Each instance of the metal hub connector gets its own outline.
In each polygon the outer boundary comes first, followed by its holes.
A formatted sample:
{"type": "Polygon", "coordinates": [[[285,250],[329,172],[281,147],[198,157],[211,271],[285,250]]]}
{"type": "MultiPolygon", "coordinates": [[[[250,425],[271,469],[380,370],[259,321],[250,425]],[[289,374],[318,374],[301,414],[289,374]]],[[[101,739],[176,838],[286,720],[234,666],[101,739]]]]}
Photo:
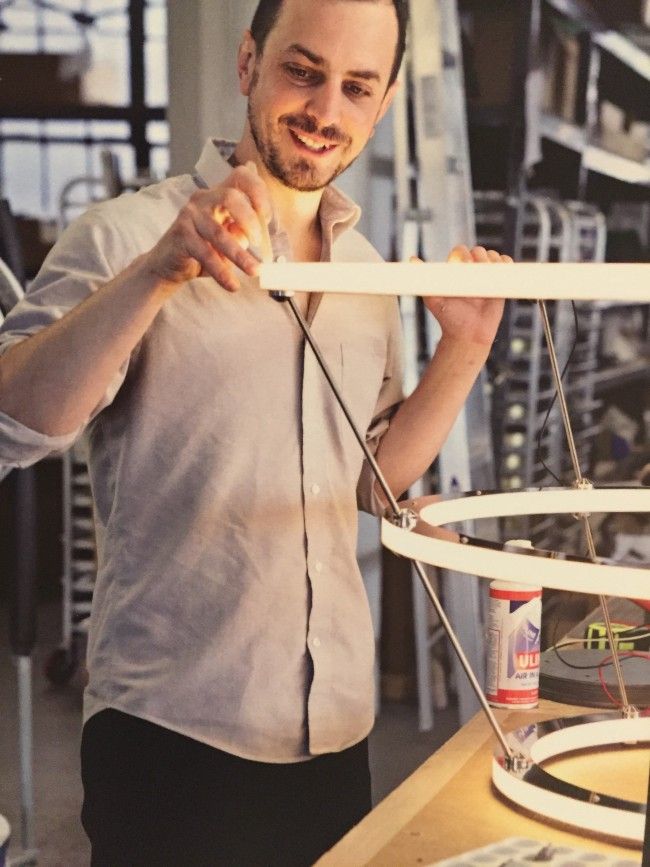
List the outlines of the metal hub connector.
{"type": "Polygon", "coordinates": [[[396,526],[401,529],[408,530],[414,530],[418,520],[416,513],[409,509],[405,508],[399,510],[398,514],[391,514],[388,519],[396,526]]]}
{"type": "Polygon", "coordinates": [[[633,705],[628,704],[621,709],[621,712],[623,719],[638,719],[640,715],[639,709],[633,705]]]}
{"type": "Polygon", "coordinates": [[[285,301],[289,298],[294,296],[294,291],[278,290],[274,290],[269,293],[272,298],[277,301],[285,301]]]}
{"type": "MultiPolygon", "coordinates": [[[[584,477],[581,477],[572,483],[572,488],[576,490],[593,490],[594,486],[592,482],[584,477]]],[[[578,520],[590,518],[592,513],[573,513],[573,517],[578,520]]]]}
{"type": "Polygon", "coordinates": [[[516,753],[504,757],[504,768],[508,771],[521,776],[532,767],[534,763],[531,758],[520,753],[516,753]]]}

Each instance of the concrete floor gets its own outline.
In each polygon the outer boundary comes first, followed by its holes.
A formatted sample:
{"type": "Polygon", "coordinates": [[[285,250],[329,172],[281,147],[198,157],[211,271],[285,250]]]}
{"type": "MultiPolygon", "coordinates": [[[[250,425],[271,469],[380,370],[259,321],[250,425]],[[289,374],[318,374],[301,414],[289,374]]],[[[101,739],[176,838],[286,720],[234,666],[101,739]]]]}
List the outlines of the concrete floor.
{"type": "MultiPolygon", "coordinates": [[[[62,688],[54,688],[43,675],[44,664],[60,640],[60,606],[51,602],[39,609],[39,640],[33,658],[35,829],[40,867],[86,867],[89,863],[89,847],[79,820],[81,797],[78,750],[81,726],[81,675],[75,676],[70,684],[62,688]]],[[[457,715],[454,709],[436,713],[436,725],[431,733],[419,733],[417,729],[417,708],[411,705],[385,704],[369,741],[373,779],[373,801],[378,803],[453,734],[457,726],[457,715]]],[[[20,824],[20,801],[16,691],[16,675],[8,646],[6,612],[0,609],[0,814],[5,815],[13,828],[13,842],[9,852],[10,858],[19,851],[20,824]]]]}

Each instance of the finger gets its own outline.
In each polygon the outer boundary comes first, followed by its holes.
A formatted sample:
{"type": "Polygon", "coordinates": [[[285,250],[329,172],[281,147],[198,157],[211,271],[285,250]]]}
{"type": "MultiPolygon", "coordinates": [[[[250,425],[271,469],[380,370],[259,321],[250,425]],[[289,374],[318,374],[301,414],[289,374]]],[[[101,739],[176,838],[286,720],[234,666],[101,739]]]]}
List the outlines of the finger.
{"type": "Polygon", "coordinates": [[[229,178],[229,184],[245,193],[249,199],[254,209],[267,225],[273,217],[271,198],[267,186],[259,175],[256,164],[252,161],[248,161],[245,165],[237,167],[229,178]]]}
{"type": "Polygon", "coordinates": [[[501,260],[500,254],[494,250],[488,250],[487,252],[488,260],[493,263],[499,263],[501,260]]]}
{"type": "Polygon", "coordinates": [[[419,263],[423,265],[423,260],[417,256],[413,256],[409,257],[409,262],[415,264],[419,263]]]}
{"type": "Polygon", "coordinates": [[[193,214],[193,225],[198,236],[205,242],[209,243],[211,247],[249,276],[254,277],[259,273],[259,260],[242,246],[243,233],[236,223],[220,225],[203,211],[198,211],[193,214]]]}
{"type": "Polygon", "coordinates": [[[198,262],[201,267],[202,276],[210,276],[225,289],[231,292],[237,291],[240,287],[240,283],[233,271],[231,263],[216,252],[212,245],[197,235],[187,240],[186,247],[188,254],[198,262]]]}
{"type": "Polygon", "coordinates": [[[234,222],[242,229],[251,247],[258,249],[262,246],[262,230],[260,218],[247,195],[239,189],[229,188],[224,191],[222,200],[217,210],[221,212],[225,210],[229,218],[225,222],[215,217],[222,225],[234,222]]]}
{"type": "Polygon", "coordinates": [[[447,262],[472,262],[472,257],[468,248],[464,245],[458,245],[453,248],[448,257],[447,262]]]}
{"type": "MultiPolygon", "coordinates": [[[[243,167],[253,177],[254,185],[250,192],[250,199],[258,217],[260,236],[260,242],[255,251],[259,259],[264,262],[271,262],[273,258],[273,250],[269,230],[269,225],[273,218],[273,210],[268,189],[260,177],[257,165],[254,161],[248,160],[243,167]]],[[[245,182],[248,183],[248,178],[244,177],[245,182]]]]}
{"type": "Polygon", "coordinates": [[[512,257],[508,255],[504,254],[502,254],[500,258],[501,258],[501,262],[505,264],[514,264],[514,261],[512,257]]]}
{"type": "Polygon", "coordinates": [[[473,262],[480,263],[485,263],[490,261],[487,251],[484,247],[480,246],[474,246],[471,251],[471,257],[473,262]]]}

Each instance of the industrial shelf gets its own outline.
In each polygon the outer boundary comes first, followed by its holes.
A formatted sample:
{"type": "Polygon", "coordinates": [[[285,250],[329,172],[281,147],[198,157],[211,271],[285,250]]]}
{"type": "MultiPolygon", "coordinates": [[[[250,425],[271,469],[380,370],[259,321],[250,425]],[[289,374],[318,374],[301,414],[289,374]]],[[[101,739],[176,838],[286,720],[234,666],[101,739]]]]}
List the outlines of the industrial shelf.
{"type": "Polygon", "coordinates": [[[591,33],[593,42],[614,56],[626,66],[650,82],[650,54],[638,45],[631,38],[620,32],[605,28],[604,24],[595,12],[586,4],[580,0],[545,0],[549,5],[557,11],[574,21],[579,22],[591,33]]]}
{"type": "Polygon", "coordinates": [[[540,121],[540,128],[543,136],[582,155],[583,165],[590,170],[631,184],[650,185],[650,163],[646,162],[642,163],[619,155],[587,142],[584,129],[550,114],[542,113],[540,121]]]}
{"type": "Polygon", "coordinates": [[[608,30],[594,34],[593,41],[614,56],[632,70],[650,82],[650,54],[636,44],[623,34],[612,30],[608,30]]]}
{"type": "Polygon", "coordinates": [[[639,360],[598,371],[593,374],[594,386],[594,391],[597,393],[635,381],[639,380],[646,379],[650,382],[650,359],[639,360]]]}

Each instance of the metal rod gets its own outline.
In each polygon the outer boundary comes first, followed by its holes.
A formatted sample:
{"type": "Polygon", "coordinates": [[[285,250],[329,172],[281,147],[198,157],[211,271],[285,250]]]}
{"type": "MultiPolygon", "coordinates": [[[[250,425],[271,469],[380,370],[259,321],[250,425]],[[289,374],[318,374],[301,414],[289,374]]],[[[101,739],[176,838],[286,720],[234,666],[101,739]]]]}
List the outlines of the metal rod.
{"type": "Polygon", "coordinates": [[[455,651],[473,690],[506,756],[510,759],[514,758],[514,753],[507,741],[504,733],[493,712],[456,635],[455,630],[446,615],[439,599],[431,583],[421,562],[413,560],[413,565],[436,612],[451,644],[455,651]]]}
{"type": "Polygon", "coordinates": [[[584,481],[580,466],[570,419],[570,415],[562,382],[560,368],[556,352],[546,303],[541,299],[538,303],[540,311],[547,343],[556,391],[560,407],[570,455],[573,466],[576,482],[580,483],[584,481]]]}
{"type": "Polygon", "coordinates": [[[34,829],[33,825],[34,809],[33,777],[32,684],[31,656],[18,656],[16,659],[18,687],[19,737],[20,776],[21,782],[21,840],[24,851],[31,850],[34,846],[34,829]]]}
{"type": "MultiPolygon", "coordinates": [[[[570,416],[565,394],[546,303],[542,299],[538,303],[542,319],[558,399],[560,406],[568,445],[577,484],[582,485],[586,483],[580,468],[570,416]]],[[[624,712],[629,713],[631,708],[628,698],[618,651],[617,643],[613,632],[607,597],[600,596],[599,601],[602,608],[607,636],[610,646],[619,690],[621,697],[624,712]]],[[[586,513],[579,516],[583,526],[590,558],[595,561],[597,557],[592,530],[586,513]]]]}
{"type": "MultiPolygon", "coordinates": [[[[402,512],[384,477],[382,472],[359,430],[318,346],[315,341],[309,327],[293,297],[282,293],[274,293],[276,299],[288,302],[296,319],[318,362],[350,426],[387,498],[395,518],[399,519],[402,512]]],[[[414,567],[467,676],[471,686],[508,760],[514,759],[514,753],[506,738],[504,733],[491,708],[466,656],[456,634],[428,577],[422,563],[412,560],[414,567]]]]}

